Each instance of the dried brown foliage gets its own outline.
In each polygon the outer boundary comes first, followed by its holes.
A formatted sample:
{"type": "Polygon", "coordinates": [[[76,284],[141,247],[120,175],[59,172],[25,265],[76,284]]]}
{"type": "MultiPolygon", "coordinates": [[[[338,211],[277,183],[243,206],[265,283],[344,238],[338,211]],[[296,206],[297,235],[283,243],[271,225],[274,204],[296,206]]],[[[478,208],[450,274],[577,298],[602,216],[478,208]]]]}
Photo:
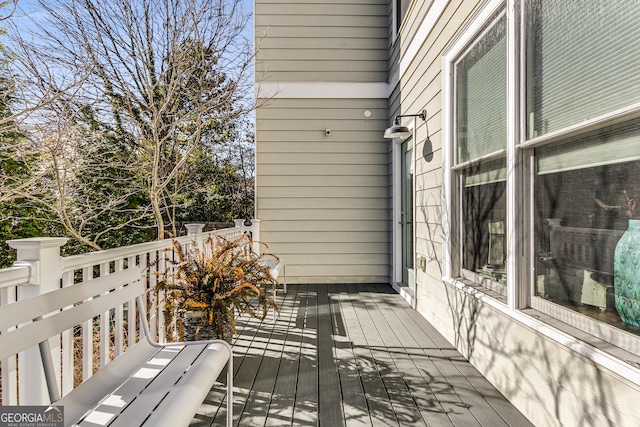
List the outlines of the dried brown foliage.
{"type": "Polygon", "coordinates": [[[168,267],[163,279],[156,288],[156,292],[162,292],[167,340],[172,339],[175,333],[180,341],[184,340],[184,326],[182,320],[187,312],[198,312],[203,314],[196,332],[203,326],[212,326],[215,330],[215,336],[221,339],[225,338],[225,327],[230,322],[235,333],[235,314],[245,313],[260,320],[265,318],[270,308],[277,310],[277,306],[272,296],[274,288],[277,284],[264,260],[268,257],[278,260],[275,255],[267,253],[259,255],[252,250],[253,242],[247,233],[238,239],[228,240],[219,236],[206,238],[201,248],[195,244],[187,250],[175,239],[173,243],[175,259],[167,259],[168,267]]]}

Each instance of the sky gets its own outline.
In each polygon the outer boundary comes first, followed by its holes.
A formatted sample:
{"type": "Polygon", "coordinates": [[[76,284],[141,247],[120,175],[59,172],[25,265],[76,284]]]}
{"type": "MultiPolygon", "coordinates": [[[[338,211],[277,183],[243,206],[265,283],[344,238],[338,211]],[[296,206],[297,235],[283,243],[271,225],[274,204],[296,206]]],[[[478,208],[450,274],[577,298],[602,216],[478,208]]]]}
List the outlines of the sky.
{"type": "MultiPolygon", "coordinates": [[[[17,3],[17,9],[11,17],[11,24],[16,25],[19,30],[27,29],[31,26],[33,26],[33,21],[38,21],[38,15],[41,14],[38,0],[15,0],[17,3]]],[[[249,13],[251,15],[244,32],[245,37],[253,43],[254,39],[253,34],[253,12],[254,0],[238,0],[241,4],[242,10],[249,13]]],[[[251,114],[250,120],[255,121],[253,114],[251,114]]],[[[98,2],[103,1],[112,1],[110,0],[94,0],[98,2]]],[[[47,0],[50,1],[56,2],[59,0],[47,0]]]]}
{"type": "MultiPolygon", "coordinates": [[[[38,5],[38,0],[13,0],[17,2],[17,9],[11,19],[13,23],[21,27],[30,25],[30,19],[25,18],[25,14],[30,15],[31,19],[37,19],[39,6],[38,5]]],[[[253,10],[254,0],[239,0],[242,4],[243,11],[250,12],[252,16],[245,31],[246,37],[249,39],[253,39],[253,10]]],[[[110,1],[108,0],[97,0],[100,1],[110,1]]]]}

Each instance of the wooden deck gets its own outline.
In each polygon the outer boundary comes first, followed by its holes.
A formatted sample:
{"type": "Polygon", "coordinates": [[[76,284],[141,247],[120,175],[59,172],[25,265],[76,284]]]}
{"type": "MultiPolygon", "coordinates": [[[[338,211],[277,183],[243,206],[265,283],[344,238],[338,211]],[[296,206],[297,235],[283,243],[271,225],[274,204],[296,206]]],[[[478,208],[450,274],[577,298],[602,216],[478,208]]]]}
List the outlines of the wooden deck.
{"type": "MultiPolygon", "coordinates": [[[[279,319],[274,322],[271,317],[262,322],[242,318],[238,325],[239,336],[234,344],[235,362],[234,424],[241,426],[406,426],[526,426],[531,424],[492,386],[427,322],[387,285],[350,286],[336,285],[314,286],[290,286],[284,298],[279,319]]],[[[198,426],[208,425],[223,426],[225,421],[224,388],[215,386],[191,424],[198,426]]]]}

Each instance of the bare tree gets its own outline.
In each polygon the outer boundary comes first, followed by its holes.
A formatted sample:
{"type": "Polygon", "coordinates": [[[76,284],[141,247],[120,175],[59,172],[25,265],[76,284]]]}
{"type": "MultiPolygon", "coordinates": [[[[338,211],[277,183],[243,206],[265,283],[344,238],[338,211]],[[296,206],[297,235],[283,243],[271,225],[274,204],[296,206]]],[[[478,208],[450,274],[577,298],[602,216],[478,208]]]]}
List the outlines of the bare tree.
{"type": "Polygon", "coordinates": [[[40,171],[34,171],[32,181],[11,186],[20,190],[19,195],[41,203],[46,191],[32,192],[36,181],[57,195],[57,202],[49,207],[56,211],[67,229],[77,238],[97,248],[95,232],[91,239],[84,236],[82,226],[110,210],[116,213],[134,193],[143,192],[148,202],[148,210],[140,209],[126,217],[134,222],[150,210],[156,223],[159,239],[174,218],[175,195],[197,150],[215,149],[235,120],[253,109],[251,69],[254,53],[251,41],[243,36],[248,19],[237,0],[62,0],[54,2],[39,0],[41,12],[29,33],[13,28],[18,35],[12,47],[16,53],[15,73],[23,77],[21,100],[48,99],[47,103],[25,104],[20,110],[27,119],[20,122],[31,136],[27,147],[41,156],[40,171]],[[91,182],[77,183],[82,179],[81,166],[107,170],[123,169],[136,174],[138,180],[125,173],[120,184],[117,173],[110,186],[127,186],[131,189],[105,199],[106,203],[96,206],[96,200],[81,199],[88,194],[91,182]],[[94,151],[102,154],[93,162],[79,161],[94,156],[94,151]]]}
{"type": "Polygon", "coordinates": [[[17,4],[17,0],[3,0],[5,1],[0,1],[0,21],[9,19],[13,14],[15,11],[17,4]]]}

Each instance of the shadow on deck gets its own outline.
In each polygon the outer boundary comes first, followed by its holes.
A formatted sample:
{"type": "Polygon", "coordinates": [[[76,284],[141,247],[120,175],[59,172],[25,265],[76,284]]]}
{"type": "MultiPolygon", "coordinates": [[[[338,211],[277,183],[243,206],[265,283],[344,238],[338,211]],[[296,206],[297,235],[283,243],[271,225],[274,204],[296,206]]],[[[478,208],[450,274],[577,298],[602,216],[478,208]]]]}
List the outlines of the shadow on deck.
{"type": "MultiPolygon", "coordinates": [[[[247,426],[392,426],[397,425],[434,426],[526,426],[531,424],[487,381],[427,322],[387,285],[307,285],[291,286],[281,302],[280,318],[274,322],[270,316],[263,322],[245,318],[238,320],[239,336],[234,343],[235,365],[234,425],[247,426]]],[[[224,388],[214,387],[191,424],[197,426],[223,426],[225,422],[224,388]]]]}

